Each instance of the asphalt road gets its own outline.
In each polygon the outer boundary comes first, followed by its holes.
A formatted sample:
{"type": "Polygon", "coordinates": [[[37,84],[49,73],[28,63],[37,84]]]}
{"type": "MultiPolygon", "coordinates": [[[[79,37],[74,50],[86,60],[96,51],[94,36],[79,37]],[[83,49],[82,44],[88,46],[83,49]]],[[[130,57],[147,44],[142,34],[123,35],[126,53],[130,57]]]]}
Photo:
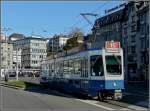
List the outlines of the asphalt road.
{"type": "Polygon", "coordinates": [[[60,93],[56,91],[48,89],[44,90],[30,90],[26,91],[8,88],[6,87],[0,86],[0,109],[1,109],[0,111],[98,111],[117,110],[129,110],[129,109],[101,102],[95,101],[97,100],[92,100],[72,97],[65,94],[60,93]]]}

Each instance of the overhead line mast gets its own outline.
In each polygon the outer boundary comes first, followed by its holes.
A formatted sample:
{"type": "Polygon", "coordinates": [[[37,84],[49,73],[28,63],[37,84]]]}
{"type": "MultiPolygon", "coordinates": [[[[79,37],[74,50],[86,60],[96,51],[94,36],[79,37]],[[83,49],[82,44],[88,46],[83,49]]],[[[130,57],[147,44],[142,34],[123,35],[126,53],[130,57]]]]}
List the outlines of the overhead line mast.
{"type": "MultiPolygon", "coordinates": [[[[99,14],[89,13],[80,13],[81,17],[82,15],[84,19],[93,27],[93,23],[86,17],[88,16],[92,16],[97,17],[98,15],[99,14]]],[[[94,32],[94,38],[91,44],[94,43],[94,42],[96,38],[96,34],[94,32]]],[[[94,27],[96,28],[95,25],[94,27]]]]}

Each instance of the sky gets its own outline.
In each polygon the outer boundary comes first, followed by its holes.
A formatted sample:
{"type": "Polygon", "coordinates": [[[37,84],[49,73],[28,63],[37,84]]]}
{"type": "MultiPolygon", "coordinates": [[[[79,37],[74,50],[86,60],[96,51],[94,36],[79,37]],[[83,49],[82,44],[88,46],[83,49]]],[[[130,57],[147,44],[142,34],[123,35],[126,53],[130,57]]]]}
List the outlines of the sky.
{"type": "MultiPolygon", "coordinates": [[[[43,36],[41,37],[51,37],[56,34],[66,34],[70,32],[73,27],[76,27],[81,28],[82,31],[86,34],[90,32],[92,27],[80,14],[81,13],[95,13],[99,15],[99,17],[103,16],[105,15],[104,10],[113,8],[114,7],[125,2],[126,1],[118,1],[69,1],[20,1],[3,1],[1,4],[1,24],[2,28],[10,28],[13,30],[9,30],[5,33],[7,36],[15,32],[16,33],[20,33],[25,35],[26,36],[31,36],[31,34],[43,36]]],[[[92,16],[87,16],[87,17],[93,24],[96,19],[96,17],[92,16]]]]}

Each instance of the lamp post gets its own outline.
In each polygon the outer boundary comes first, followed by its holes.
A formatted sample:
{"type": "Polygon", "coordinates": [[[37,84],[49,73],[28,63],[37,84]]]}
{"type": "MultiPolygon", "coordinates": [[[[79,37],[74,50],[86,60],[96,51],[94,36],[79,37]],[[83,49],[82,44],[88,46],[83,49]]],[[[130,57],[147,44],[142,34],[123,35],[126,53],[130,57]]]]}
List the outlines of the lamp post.
{"type": "Polygon", "coordinates": [[[18,46],[16,49],[16,79],[18,82],[18,46]]]}
{"type": "MultiPolygon", "coordinates": [[[[1,40],[0,40],[0,79],[2,75],[2,73],[1,73],[1,40]]],[[[1,80],[1,79],[0,80],[1,80]]]]}

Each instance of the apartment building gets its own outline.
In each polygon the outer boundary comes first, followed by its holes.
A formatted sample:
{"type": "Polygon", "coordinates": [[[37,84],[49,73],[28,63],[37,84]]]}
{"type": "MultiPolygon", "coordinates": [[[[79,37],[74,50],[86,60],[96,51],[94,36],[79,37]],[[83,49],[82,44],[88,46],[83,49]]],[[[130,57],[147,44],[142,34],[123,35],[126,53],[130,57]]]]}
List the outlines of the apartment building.
{"type": "Polygon", "coordinates": [[[122,46],[122,22],[126,19],[125,14],[125,9],[122,9],[118,11],[112,13],[99,18],[96,20],[94,25],[92,29],[93,38],[92,41],[93,42],[91,47],[96,48],[100,48],[104,47],[105,43],[105,41],[109,41],[113,40],[116,41],[120,41],[122,46]]]}
{"type": "Polygon", "coordinates": [[[24,69],[39,69],[40,67],[40,62],[45,58],[46,58],[47,53],[46,52],[46,47],[47,39],[39,37],[40,36],[33,36],[29,37],[26,37],[22,39],[17,40],[12,43],[14,43],[14,47],[15,49],[19,49],[23,50],[21,52],[21,67],[24,69]]]}
{"type": "Polygon", "coordinates": [[[93,34],[92,39],[92,47],[99,48],[100,48],[104,47],[105,41],[111,41],[109,40],[120,41],[121,43],[121,47],[123,48],[124,52],[124,58],[125,76],[125,80],[128,81],[141,81],[145,82],[148,81],[149,69],[148,71],[149,63],[149,36],[149,6],[148,1],[130,1],[123,8],[112,13],[99,18],[96,20],[94,25],[92,29],[93,34]]]}
{"type": "Polygon", "coordinates": [[[138,2],[129,2],[126,6],[126,16],[128,16],[128,19],[124,22],[122,24],[122,35],[124,43],[123,47],[124,49],[125,65],[125,69],[126,73],[125,74],[126,80],[131,81],[148,81],[148,75],[149,57],[148,59],[149,53],[148,51],[149,47],[149,7],[148,1],[140,1],[138,2]]]}
{"type": "Polygon", "coordinates": [[[0,62],[1,66],[1,69],[12,69],[13,65],[13,44],[10,43],[5,41],[4,39],[4,41],[0,41],[0,46],[1,50],[0,51],[1,56],[0,57],[1,61],[0,59],[1,64],[0,62]]]}
{"type": "Polygon", "coordinates": [[[47,52],[48,56],[52,54],[54,51],[54,53],[61,52],[63,49],[63,47],[66,43],[69,38],[67,36],[63,35],[55,35],[55,36],[51,38],[50,37],[48,42],[47,45],[47,52]]]}

